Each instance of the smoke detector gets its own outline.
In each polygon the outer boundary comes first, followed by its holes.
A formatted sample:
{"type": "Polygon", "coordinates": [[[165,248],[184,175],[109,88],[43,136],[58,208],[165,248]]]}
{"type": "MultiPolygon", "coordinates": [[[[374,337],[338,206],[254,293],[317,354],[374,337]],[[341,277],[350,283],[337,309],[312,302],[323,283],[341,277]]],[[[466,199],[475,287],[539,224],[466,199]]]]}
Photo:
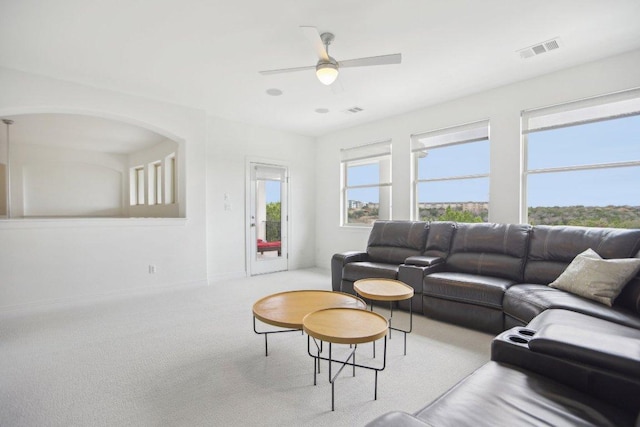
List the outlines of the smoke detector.
{"type": "Polygon", "coordinates": [[[545,53],[552,50],[555,50],[561,47],[560,38],[555,38],[550,40],[539,43],[517,51],[521,59],[525,59],[545,53]]]}

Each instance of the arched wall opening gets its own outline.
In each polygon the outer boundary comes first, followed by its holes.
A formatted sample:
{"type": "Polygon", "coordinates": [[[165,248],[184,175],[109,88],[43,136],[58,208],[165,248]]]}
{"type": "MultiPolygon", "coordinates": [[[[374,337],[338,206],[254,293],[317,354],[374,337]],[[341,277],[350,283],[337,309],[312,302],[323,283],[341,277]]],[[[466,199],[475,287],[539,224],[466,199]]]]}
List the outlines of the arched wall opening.
{"type": "Polygon", "coordinates": [[[129,218],[135,217],[184,218],[186,210],[185,201],[184,141],[176,136],[155,127],[129,119],[101,113],[60,110],[6,111],[0,116],[3,120],[0,141],[0,218],[18,219],[25,218],[129,218]]]}

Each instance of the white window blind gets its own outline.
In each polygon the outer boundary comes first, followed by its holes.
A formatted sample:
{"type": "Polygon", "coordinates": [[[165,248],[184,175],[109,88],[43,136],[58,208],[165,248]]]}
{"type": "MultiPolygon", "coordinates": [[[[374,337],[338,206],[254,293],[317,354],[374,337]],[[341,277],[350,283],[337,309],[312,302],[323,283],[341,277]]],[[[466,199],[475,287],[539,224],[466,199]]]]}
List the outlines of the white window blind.
{"type": "Polygon", "coordinates": [[[285,177],[284,176],[284,169],[280,167],[273,167],[261,165],[260,166],[256,166],[254,171],[255,175],[255,180],[284,181],[285,177]]]}
{"type": "Polygon", "coordinates": [[[340,154],[341,162],[347,162],[370,159],[391,155],[391,141],[388,140],[380,142],[368,144],[340,150],[340,154]]]}
{"type": "Polygon", "coordinates": [[[564,127],[590,123],[636,115],[640,115],[640,89],[626,91],[587,99],[550,107],[523,111],[522,115],[523,121],[523,134],[548,130],[564,127]]]}
{"type": "Polygon", "coordinates": [[[458,126],[445,128],[433,131],[411,135],[411,150],[415,153],[429,148],[487,140],[489,139],[489,121],[480,121],[458,126]]]}

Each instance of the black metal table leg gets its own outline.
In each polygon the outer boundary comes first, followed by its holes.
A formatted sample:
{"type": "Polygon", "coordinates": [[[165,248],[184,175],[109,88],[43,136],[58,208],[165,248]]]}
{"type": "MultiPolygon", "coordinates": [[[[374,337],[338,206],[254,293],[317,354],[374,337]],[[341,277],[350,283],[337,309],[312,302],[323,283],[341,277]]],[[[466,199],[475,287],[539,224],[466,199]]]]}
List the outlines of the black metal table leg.
{"type": "MultiPolygon", "coordinates": [[[[354,377],[355,375],[355,367],[372,370],[375,372],[374,394],[374,400],[377,400],[378,373],[386,368],[387,341],[387,337],[385,334],[384,339],[383,362],[381,367],[369,366],[363,365],[356,363],[355,355],[358,346],[354,344],[352,351],[344,361],[334,360],[332,356],[332,343],[329,341],[329,348],[328,357],[323,357],[320,351],[315,354],[311,352],[311,346],[310,341],[312,337],[308,335],[308,355],[314,359],[314,385],[317,385],[317,367],[322,359],[329,362],[329,379],[332,389],[331,391],[332,411],[335,411],[335,383],[338,377],[346,366],[352,366],[354,377]],[[333,375],[332,362],[339,362],[341,365],[337,372],[333,375]]],[[[320,347],[315,338],[313,338],[316,347],[319,351],[320,347]]]]}
{"type": "Polygon", "coordinates": [[[269,331],[265,331],[261,332],[257,330],[256,325],[256,318],[257,317],[253,316],[253,327],[254,333],[261,335],[264,335],[265,339],[265,357],[269,356],[268,355],[268,340],[267,338],[269,334],[281,333],[288,332],[294,332],[301,331],[304,335],[304,331],[300,329],[289,329],[285,330],[269,331]]]}

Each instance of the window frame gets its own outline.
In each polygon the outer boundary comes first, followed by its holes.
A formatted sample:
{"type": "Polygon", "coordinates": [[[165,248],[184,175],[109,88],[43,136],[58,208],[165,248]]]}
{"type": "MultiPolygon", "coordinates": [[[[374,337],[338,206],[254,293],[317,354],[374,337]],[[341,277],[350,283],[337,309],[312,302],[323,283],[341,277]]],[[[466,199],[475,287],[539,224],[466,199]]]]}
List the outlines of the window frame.
{"type": "MultiPolygon", "coordinates": [[[[490,122],[489,118],[483,120],[475,121],[411,135],[412,181],[411,197],[412,209],[412,218],[415,220],[420,220],[420,204],[418,188],[420,183],[439,182],[446,182],[475,179],[487,179],[490,186],[491,172],[491,157],[490,122]],[[488,152],[489,168],[488,173],[475,174],[453,175],[442,177],[424,179],[420,179],[420,170],[419,166],[420,154],[428,150],[433,150],[472,143],[482,141],[488,141],[488,152]],[[455,137],[456,134],[462,134],[467,131],[470,135],[469,137],[455,137]],[[428,145],[421,142],[421,140],[430,140],[435,141],[428,145]],[[439,138],[443,142],[436,142],[439,138]]],[[[490,193],[487,200],[487,209],[490,213],[490,193]]]]}
{"type": "MultiPolygon", "coordinates": [[[[388,188],[388,205],[383,208],[389,212],[388,218],[382,219],[392,219],[392,140],[386,140],[344,149],[341,149],[341,161],[340,159],[341,180],[340,227],[361,227],[370,228],[373,224],[365,223],[359,223],[349,222],[349,205],[348,194],[349,190],[365,189],[388,188]],[[348,185],[349,167],[366,165],[378,163],[380,174],[377,183],[368,184],[348,185]],[[383,168],[381,162],[387,162],[386,166],[388,179],[383,179],[382,174],[383,168]]],[[[378,212],[380,212],[382,202],[379,198],[378,205],[378,212]]]]}
{"type": "Polygon", "coordinates": [[[529,159],[529,144],[528,135],[533,133],[559,129],[577,127],[599,122],[603,122],[640,115],[640,107],[634,112],[628,113],[610,111],[610,113],[594,114],[585,113],[585,119],[570,118],[572,113],[576,113],[580,110],[587,110],[592,107],[600,108],[604,110],[620,101],[629,100],[635,100],[640,104],[640,88],[628,90],[587,98],[546,107],[530,109],[521,111],[521,137],[522,169],[520,215],[521,223],[529,223],[528,183],[530,175],[595,170],[606,170],[630,167],[640,167],[640,159],[629,161],[615,161],[600,163],[583,164],[571,166],[560,166],[529,169],[528,165],[529,159]],[[548,124],[544,124],[544,118],[556,115],[562,117],[562,113],[567,117],[563,120],[560,118],[554,122],[552,118],[548,124]],[[539,124],[530,127],[530,122],[538,120],[539,124]]]}

